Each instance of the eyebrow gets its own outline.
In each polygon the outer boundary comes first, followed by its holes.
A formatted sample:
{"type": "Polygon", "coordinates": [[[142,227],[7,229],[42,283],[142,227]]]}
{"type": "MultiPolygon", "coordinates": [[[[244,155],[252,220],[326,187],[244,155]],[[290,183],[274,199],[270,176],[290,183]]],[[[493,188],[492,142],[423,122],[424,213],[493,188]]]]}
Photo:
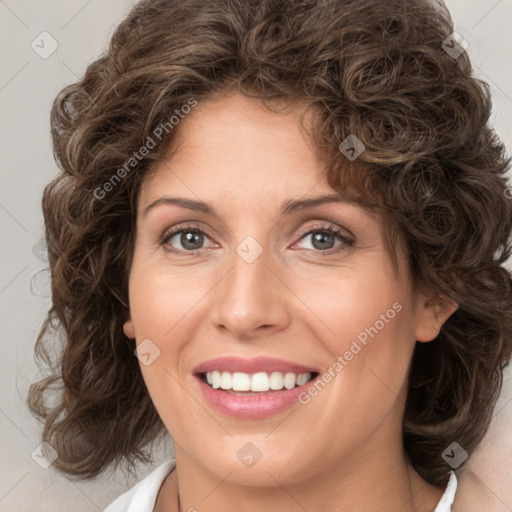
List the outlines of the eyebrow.
{"type": "MultiPolygon", "coordinates": [[[[361,201],[353,198],[346,197],[336,194],[331,194],[303,199],[290,199],[283,202],[280,209],[283,216],[320,205],[330,203],[337,203],[362,205],[361,201]]],[[[170,204],[197,211],[219,218],[221,217],[217,211],[210,205],[202,201],[177,197],[164,196],[150,203],[143,211],[143,216],[147,215],[149,211],[162,204],[170,204]]]]}

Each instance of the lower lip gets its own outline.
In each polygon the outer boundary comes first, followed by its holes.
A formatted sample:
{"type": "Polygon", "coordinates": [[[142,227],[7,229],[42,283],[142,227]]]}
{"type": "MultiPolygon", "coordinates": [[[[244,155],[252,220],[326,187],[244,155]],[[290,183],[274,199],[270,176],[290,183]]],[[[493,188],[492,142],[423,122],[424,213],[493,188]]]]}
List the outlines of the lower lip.
{"type": "Polygon", "coordinates": [[[298,401],[299,395],[312,385],[316,379],[312,379],[305,384],[288,390],[265,392],[255,395],[240,395],[234,394],[218,389],[214,389],[207,384],[198,376],[196,376],[201,392],[209,404],[216,410],[224,414],[238,418],[251,419],[264,418],[284,411],[298,401]]]}

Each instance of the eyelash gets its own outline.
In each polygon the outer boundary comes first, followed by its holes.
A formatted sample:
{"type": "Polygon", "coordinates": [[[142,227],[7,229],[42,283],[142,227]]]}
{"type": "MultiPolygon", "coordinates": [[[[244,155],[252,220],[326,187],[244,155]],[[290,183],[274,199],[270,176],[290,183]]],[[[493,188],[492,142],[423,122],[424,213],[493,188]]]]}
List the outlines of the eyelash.
{"type": "MultiPolygon", "coordinates": [[[[353,246],[355,240],[346,235],[338,228],[330,224],[325,224],[307,228],[307,229],[298,234],[299,240],[301,240],[308,235],[316,233],[327,233],[335,237],[343,243],[340,246],[331,248],[323,251],[322,250],[308,249],[301,249],[301,251],[314,251],[322,254],[329,255],[335,252],[346,250],[346,246],[353,246]]],[[[162,246],[166,245],[175,235],[184,232],[192,232],[206,235],[208,238],[213,239],[208,233],[194,225],[185,225],[187,226],[182,226],[170,232],[166,232],[159,238],[159,245],[162,246]]],[[[170,252],[180,255],[192,255],[204,249],[188,250],[184,250],[176,249],[170,246],[166,246],[165,249],[170,252]]]]}

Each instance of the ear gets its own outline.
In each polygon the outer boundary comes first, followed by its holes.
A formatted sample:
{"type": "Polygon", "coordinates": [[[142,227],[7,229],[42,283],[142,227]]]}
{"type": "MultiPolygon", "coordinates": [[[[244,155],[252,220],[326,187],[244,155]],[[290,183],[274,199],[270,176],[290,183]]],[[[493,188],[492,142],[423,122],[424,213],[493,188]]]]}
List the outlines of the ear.
{"type": "Polygon", "coordinates": [[[423,297],[419,305],[419,311],[415,333],[417,341],[424,342],[430,341],[437,337],[440,331],[442,326],[445,322],[458,308],[458,304],[444,295],[438,296],[433,295],[423,297]]]}
{"type": "Polygon", "coordinates": [[[135,335],[133,323],[132,321],[130,312],[128,311],[127,315],[127,319],[123,325],[123,330],[125,334],[128,338],[135,339],[135,335]]]}

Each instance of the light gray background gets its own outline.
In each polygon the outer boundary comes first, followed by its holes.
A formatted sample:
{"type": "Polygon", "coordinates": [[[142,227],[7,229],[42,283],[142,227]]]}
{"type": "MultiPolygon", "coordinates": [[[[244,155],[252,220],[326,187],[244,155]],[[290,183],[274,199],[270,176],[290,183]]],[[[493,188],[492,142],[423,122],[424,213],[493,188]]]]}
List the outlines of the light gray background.
{"type": "MultiPolygon", "coordinates": [[[[43,3],[32,0],[0,0],[0,32],[2,55],[0,82],[0,149],[1,161],[0,220],[2,259],[0,270],[1,349],[0,428],[0,511],[76,512],[100,510],[133,483],[121,478],[75,483],[69,481],[52,469],[41,469],[30,456],[39,444],[39,426],[29,413],[24,403],[28,387],[38,372],[33,359],[33,344],[49,303],[44,273],[30,287],[31,278],[46,265],[32,251],[43,235],[40,202],[43,188],[56,173],[49,137],[49,113],[52,100],[63,86],[76,80],[88,64],[101,53],[116,25],[134,4],[133,0],[47,0],[43,3]],[[39,35],[46,30],[58,43],[58,49],[47,59],[42,58],[30,47],[33,40],[40,41],[39,35]]],[[[494,98],[493,124],[510,149],[512,145],[512,48],[510,35],[512,22],[512,0],[448,0],[448,5],[456,22],[456,29],[469,43],[468,51],[473,61],[476,74],[490,82],[494,98]]],[[[460,481],[459,500],[465,511],[512,512],[512,431],[512,380],[510,370],[490,430],[460,481]]],[[[155,465],[169,455],[168,446],[157,453],[155,465]]],[[[153,467],[142,467],[138,478],[150,471],[153,467]]]]}

